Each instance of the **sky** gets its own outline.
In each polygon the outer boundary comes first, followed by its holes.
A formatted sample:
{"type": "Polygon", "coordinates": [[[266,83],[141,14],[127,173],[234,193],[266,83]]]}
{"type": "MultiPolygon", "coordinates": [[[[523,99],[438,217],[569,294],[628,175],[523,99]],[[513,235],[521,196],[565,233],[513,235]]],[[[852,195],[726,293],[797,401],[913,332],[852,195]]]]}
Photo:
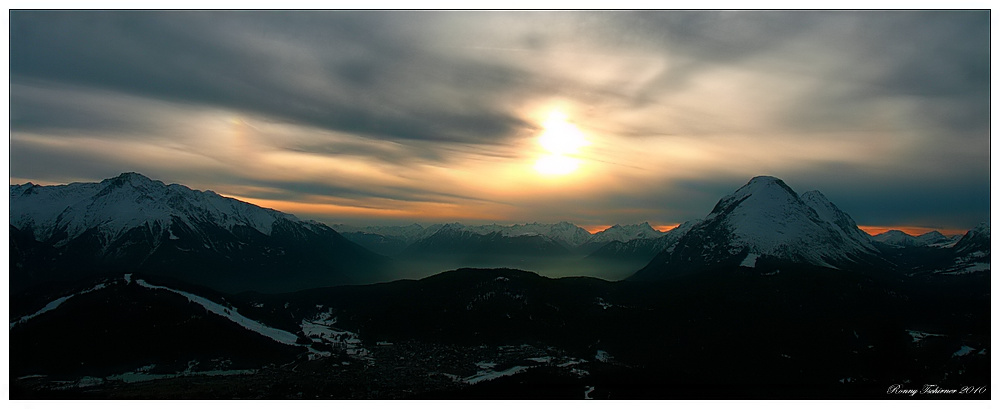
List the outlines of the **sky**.
{"type": "Polygon", "coordinates": [[[589,227],[644,222],[666,227],[707,215],[718,200],[759,174],[779,177],[799,193],[818,189],[861,225],[963,231],[990,220],[990,11],[556,11],[10,11],[10,183],[56,184],[99,181],[131,170],[161,181],[207,190],[331,224],[485,223],[570,222],[589,227]]]}

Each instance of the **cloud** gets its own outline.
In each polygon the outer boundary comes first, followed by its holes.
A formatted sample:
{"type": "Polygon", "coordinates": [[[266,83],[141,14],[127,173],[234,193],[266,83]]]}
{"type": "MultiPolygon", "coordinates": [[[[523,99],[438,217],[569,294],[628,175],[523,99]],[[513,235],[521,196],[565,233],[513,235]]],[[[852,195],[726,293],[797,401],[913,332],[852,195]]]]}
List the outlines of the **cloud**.
{"type": "Polygon", "coordinates": [[[328,211],[331,220],[350,207],[353,217],[463,217],[515,222],[573,219],[596,225],[647,220],[667,224],[705,215],[716,199],[759,173],[780,176],[798,190],[831,189],[869,225],[885,225],[884,217],[915,225],[892,214],[930,222],[934,213],[953,224],[988,218],[988,204],[980,196],[989,190],[989,13],[972,11],[439,11],[215,11],[15,11],[11,13],[11,178],[63,181],[101,179],[129,169],[202,188],[228,187],[237,195],[282,203],[315,204],[311,212],[328,211]],[[552,111],[562,111],[591,143],[579,152],[580,170],[561,178],[543,178],[530,169],[540,154],[535,139],[552,111]],[[912,199],[911,211],[881,212],[880,191],[912,199]],[[962,196],[964,203],[947,206],[928,197],[962,196]]]}

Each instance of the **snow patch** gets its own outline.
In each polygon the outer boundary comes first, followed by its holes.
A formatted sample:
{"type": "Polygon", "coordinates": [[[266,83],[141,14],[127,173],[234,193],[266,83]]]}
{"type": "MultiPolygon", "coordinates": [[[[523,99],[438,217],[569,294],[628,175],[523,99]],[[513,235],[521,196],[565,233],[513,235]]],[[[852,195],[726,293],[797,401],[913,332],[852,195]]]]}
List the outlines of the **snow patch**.
{"type": "Polygon", "coordinates": [[[991,271],[991,263],[975,262],[956,270],[948,271],[943,272],[942,274],[947,275],[960,275],[991,271]]]}
{"type": "MultiPolygon", "coordinates": [[[[314,342],[318,342],[345,351],[348,355],[360,358],[370,358],[370,351],[362,347],[362,341],[358,334],[348,331],[336,328],[333,326],[337,321],[337,317],[332,316],[332,309],[322,312],[310,319],[303,319],[300,325],[305,336],[314,342]]],[[[319,351],[309,346],[310,354],[309,359],[330,356],[332,353],[319,351]]]]}
{"type": "Polygon", "coordinates": [[[963,345],[960,349],[953,354],[952,357],[959,357],[967,355],[972,352],[976,351],[976,349],[965,345],[963,345]]]}
{"type": "Polygon", "coordinates": [[[136,283],[146,288],[169,291],[183,296],[192,302],[199,304],[208,311],[223,317],[249,330],[269,338],[277,342],[288,345],[296,345],[298,337],[296,335],[280,329],[273,328],[243,316],[234,308],[225,307],[206,298],[182,291],[162,286],[152,285],[141,279],[137,279],[136,283]]]}
{"type": "Polygon", "coordinates": [[[936,334],[913,330],[907,330],[908,334],[912,337],[914,343],[917,343],[928,337],[940,337],[944,335],[940,334],[936,334]]]}
{"type": "Polygon", "coordinates": [[[749,253],[745,259],[741,262],[740,266],[743,267],[748,267],[752,268],[755,267],[757,260],[760,256],[760,254],[753,253],[749,253]]]}
{"type": "Polygon", "coordinates": [[[218,370],[194,372],[186,369],[184,372],[173,374],[152,374],[141,372],[131,372],[109,376],[103,379],[110,381],[117,381],[125,383],[133,383],[165,379],[170,379],[191,376],[221,376],[242,375],[255,374],[256,370],[218,370]]]}
{"type": "Polygon", "coordinates": [[[493,371],[489,370],[485,371],[479,371],[476,375],[463,379],[463,382],[471,385],[481,382],[500,378],[501,377],[513,375],[527,370],[530,367],[524,366],[515,366],[505,370],[499,371],[493,371]]]}
{"type": "Polygon", "coordinates": [[[35,313],[22,317],[10,323],[10,329],[14,328],[16,324],[22,324],[42,314],[56,309],[66,301],[75,296],[85,294],[102,289],[106,287],[106,283],[101,283],[89,289],[77,293],[64,296],[50,302],[35,313]]]}

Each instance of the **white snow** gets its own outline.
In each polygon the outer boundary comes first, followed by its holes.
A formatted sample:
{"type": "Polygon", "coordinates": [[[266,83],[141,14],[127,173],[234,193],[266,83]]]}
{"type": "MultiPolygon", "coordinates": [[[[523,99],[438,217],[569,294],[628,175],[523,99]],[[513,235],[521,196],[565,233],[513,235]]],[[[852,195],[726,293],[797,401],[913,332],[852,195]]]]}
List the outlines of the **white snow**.
{"type": "Polygon", "coordinates": [[[105,282],[88,289],[77,293],[64,296],[50,302],[34,313],[20,318],[10,323],[10,329],[14,328],[16,324],[22,324],[42,314],[56,309],[66,301],[75,296],[84,294],[102,289],[106,287],[105,282]]]}
{"type": "Polygon", "coordinates": [[[615,225],[594,234],[588,242],[599,243],[618,241],[624,243],[636,239],[656,238],[666,235],[667,233],[653,229],[647,221],[643,223],[631,225],[615,225]]]}
{"type": "Polygon", "coordinates": [[[601,307],[602,307],[602,309],[606,310],[609,308],[614,306],[614,305],[607,303],[603,298],[599,297],[598,296],[595,300],[595,304],[596,304],[601,307]]]}
{"type": "Polygon", "coordinates": [[[131,273],[127,274],[124,274],[124,279],[126,282],[126,284],[130,284],[131,283],[131,279],[132,275],[131,273]]]}
{"type": "Polygon", "coordinates": [[[225,376],[255,374],[256,370],[215,370],[194,372],[189,369],[180,373],[172,374],[151,374],[143,372],[131,372],[107,376],[104,379],[108,381],[119,381],[125,383],[132,383],[141,382],[164,379],[169,379],[190,376],[225,376]]]}
{"type": "Polygon", "coordinates": [[[605,362],[606,363],[611,361],[612,360],[612,356],[610,354],[603,350],[597,350],[595,357],[596,360],[601,362],[605,362]]]}
{"type": "Polygon", "coordinates": [[[494,368],[497,364],[493,362],[483,361],[481,361],[474,364],[481,369],[490,369],[494,368]]]}
{"type": "MultiPolygon", "coordinates": [[[[725,252],[736,254],[743,251],[759,256],[768,255],[791,261],[834,268],[830,263],[835,260],[846,260],[859,255],[874,254],[875,250],[868,235],[858,229],[853,220],[817,192],[809,192],[800,197],[779,179],[767,176],[758,176],[733,193],[722,198],[705,220],[694,226],[687,234],[716,235],[730,238],[727,242],[707,243],[700,256],[725,252]]],[[[757,260],[751,256],[744,260],[742,264],[748,264],[757,260]]]]}
{"type": "Polygon", "coordinates": [[[760,257],[760,254],[753,253],[749,253],[745,259],[741,262],[740,266],[743,267],[755,267],[757,259],[760,257]]]}
{"type": "Polygon", "coordinates": [[[589,362],[583,359],[577,360],[569,358],[563,357],[566,361],[556,365],[558,367],[568,367],[583,363],[589,362]]]}
{"type": "Polygon", "coordinates": [[[974,273],[981,272],[991,271],[991,263],[975,262],[967,265],[961,266],[955,270],[947,270],[941,273],[945,275],[961,275],[970,274],[974,273]]]}
{"type": "Polygon", "coordinates": [[[31,319],[36,317],[46,312],[54,310],[59,307],[62,303],[71,298],[76,294],[69,294],[71,295],[64,296],[52,301],[36,312],[30,315],[24,316],[13,322],[10,322],[10,327],[11,329],[17,324],[26,322],[31,319]]]}
{"type": "Polygon", "coordinates": [[[505,370],[499,371],[479,371],[476,375],[463,379],[463,382],[470,384],[474,384],[485,381],[496,379],[501,377],[513,375],[529,369],[529,367],[523,366],[515,366],[505,370]]]}
{"type": "MultiPolygon", "coordinates": [[[[325,312],[320,313],[310,319],[303,319],[300,325],[306,337],[311,339],[344,351],[349,355],[361,358],[366,358],[370,356],[370,351],[362,347],[362,341],[358,334],[337,328],[333,326],[337,321],[337,317],[332,316],[332,309],[325,312]]],[[[329,356],[330,352],[324,352],[318,351],[310,347],[310,358],[325,356],[329,356]]]]}
{"type": "Polygon", "coordinates": [[[169,240],[178,238],[170,229],[176,218],[198,234],[198,222],[205,222],[222,226],[230,230],[239,225],[252,228],[269,235],[275,221],[282,219],[299,222],[294,216],[222,196],[210,191],[196,191],[180,185],[166,185],[137,174],[126,174],[96,183],[78,183],[54,186],[10,186],[10,224],[20,229],[30,229],[38,241],[45,241],[64,229],[68,238],[56,244],[58,246],[92,228],[97,228],[107,246],[133,228],[146,228],[153,237],[158,239],[167,232],[169,240]]]}
{"type": "Polygon", "coordinates": [[[951,356],[955,357],[959,357],[967,355],[972,352],[976,351],[976,349],[965,345],[963,345],[963,346],[951,356]]]}
{"type": "Polygon", "coordinates": [[[944,335],[940,334],[936,334],[913,330],[907,330],[908,334],[913,338],[913,343],[917,343],[928,337],[940,337],[944,335]]]}
{"type": "Polygon", "coordinates": [[[182,291],[162,286],[152,285],[141,279],[136,279],[136,283],[146,288],[170,291],[185,297],[192,302],[199,304],[208,311],[223,317],[249,330],[269,338],[280,343],[290,345],[296,345],[297,336],[286,331],[270,327],[239,314],[235,308],[229,308],[203,297],[182,291]]]}

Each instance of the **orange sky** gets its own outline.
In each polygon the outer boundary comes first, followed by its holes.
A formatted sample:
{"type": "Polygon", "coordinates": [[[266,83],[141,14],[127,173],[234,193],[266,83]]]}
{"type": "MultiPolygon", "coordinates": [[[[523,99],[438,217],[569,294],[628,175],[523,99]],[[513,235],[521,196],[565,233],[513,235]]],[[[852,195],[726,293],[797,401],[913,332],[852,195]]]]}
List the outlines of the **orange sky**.
{"type": "MultiPolygon", "coordinates": [[[[928,227],[908,226],[858,226],[860,229],[873,236],[889,230],[899,230],[913,236],[918,236],[925,233],[936,230],[941,233],[947,236],[966,234],[967,230],[928,227]]],[[[581,227],[593,234],[605,230],[612,225],[581,225],[581,227]]],[[[680,224],[669,224],[667,225],[653,225],[652,227],[658,231],[665,232],[677,227],[680,224]]]]}
{"type": "MultiPolygon", "coordinates": [[[[598,232],[603,231],[611,227],[613,225],[608,225],[579,225],[583,228],[592,234],[598,232]]],[[[678,224],[668,224],[666,225],[651,225],[654,229],[662,232],[666,232],[680,225],[678,224]]]]}
{"type": "MultiPolygon", "coordinates": [[[[423,207],[400,209],[373,208],[340,204],[313,204],[290,201],[259,199],[229,195],[225,195],[261,206],[300,215],[341,214],[353,214],[383,218],[387,220],[411,218],[415,216],[428,216],[428,210],[423,207]]],[[[912,236],[917,236],[935,230],[947,236],[966,234],[967,230],[943,228],[912,226],[870,226],[860,225],[860,229],[873,236],[891,230],[899,230],[912,236]]],[[[449,209],[440,209],[434,216],[441,218],[465,219],[488,218],[487,213],[481,209],[469,209],[456,206],[449,209]]],[[[599,225],[579,225],[592,234],[606,230],[612,226],[608,224],[599,225]]],[[[666,232],[680,225],[676,224],[656,224],[651,226],[656,230],[666,232]]]]}
{"type": "Polygon", "coordinates": [[[966,234],[967,230],[926,227],[908,226],[857,226],[862,230],[873,236],[889,230],[899,230],[912,236],[918,236],[925,233],[936,230],[941,233],[947,236],[966,234]]]}

